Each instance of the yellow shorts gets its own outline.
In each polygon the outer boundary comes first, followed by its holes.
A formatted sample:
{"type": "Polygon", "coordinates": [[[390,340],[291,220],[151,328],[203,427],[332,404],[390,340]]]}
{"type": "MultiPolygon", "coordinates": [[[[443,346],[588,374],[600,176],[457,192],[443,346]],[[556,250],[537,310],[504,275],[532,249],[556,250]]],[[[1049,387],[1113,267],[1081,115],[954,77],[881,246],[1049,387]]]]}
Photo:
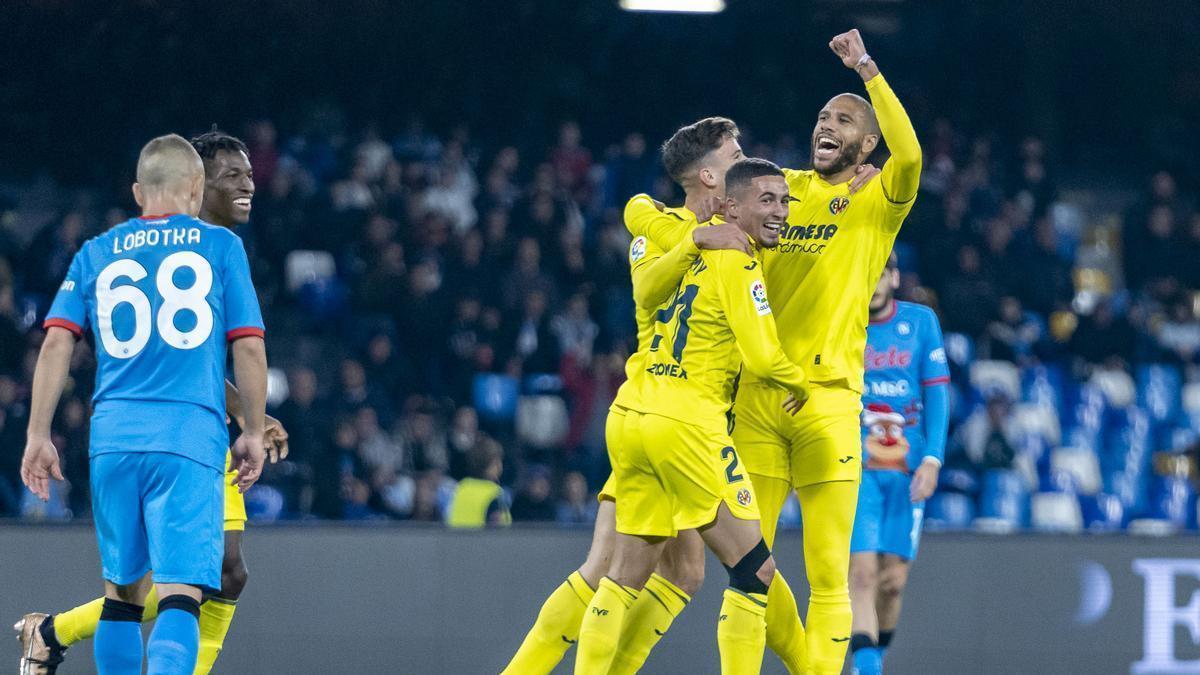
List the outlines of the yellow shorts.
{"type": "Polygon", "coordinates": [[[860,394],[845,386],[814,385],[806,405],[793,418],[781,408],[787,394],[781,390],[757,384],[740,387],[735,401],[732,437],[749,472],[773,478],[789,480],[794,489],[823,482],[861,479],[861,436],[860,415],[862,407],[860,394]]]}
{"type": "Polygon", "coordinates": [[[227,470],[223,478],[225,499],[224,512],[224,531],[244,531],[247,518],[244,498],[236,486],[232,484],[236,477],[237,473],[232,467],[232,456],[227,452],[226,460],[227,470]]]}
{"type": "Polygon", "coordinates": [[[606,448],[610,459],[610,465],[615,468],[610,474],[597,496],[597,501],[616,501],[617,491],[615,477],[616,457],[620,451],[628,442],[624,434],[624,429],[626,416],[629,411],[623,407],[614,405],[609,407],[609,413],[606,418],[605,435],[606,448]]]}
{"type": "Polygon", "coordinates": [[[751,482],[725,429],[724,419],[714,429],[706,429],[657,415],[630,411],[625,415],[623,435],[629,441],[617,458],[614,470],[619,491],[616,507],[616,530],[625,534],[644,536],[675,536],[679,531],[698,528],[713,522],[721,502],[725,503],[736,518],[758,521],[759,513],[751,482]]]}

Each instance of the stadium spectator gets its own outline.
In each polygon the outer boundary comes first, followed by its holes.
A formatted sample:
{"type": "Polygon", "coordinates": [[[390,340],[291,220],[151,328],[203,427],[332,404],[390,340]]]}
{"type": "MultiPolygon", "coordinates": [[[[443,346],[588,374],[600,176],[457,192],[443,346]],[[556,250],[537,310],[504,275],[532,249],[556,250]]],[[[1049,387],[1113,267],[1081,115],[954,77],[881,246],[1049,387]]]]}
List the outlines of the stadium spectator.
{"type": "Polygon", "coordinates": [[[472,450],[470,457],[471,475],[459,482],[451,499],[446,520],[449,526],[455,528],[479,528],[486,525],[505,526],[512,522],[507,496],[498,482],[503,470],[503,453],[500,445],[492,440],[477,444],[472,450]]]}
{"type": "Polygon", "coordinates": [[[573,470],[565,475],[562,485],[562,494],[556,505],[556,513],[555,520],[562,525],[573,525],[586,526],[594,521],[597,507],[596,501],[589,498],[588,486],[583,474],[573,470]]]}
{"type": "Polygon", "coordinates": [[[548,522],[556,519],[556,509],[555,504],[551,497],[551,487],[549,471],[545,467],[535,466],[528,469],[519,489],[512,503],[511,511],[513,522],[548,522]]]}

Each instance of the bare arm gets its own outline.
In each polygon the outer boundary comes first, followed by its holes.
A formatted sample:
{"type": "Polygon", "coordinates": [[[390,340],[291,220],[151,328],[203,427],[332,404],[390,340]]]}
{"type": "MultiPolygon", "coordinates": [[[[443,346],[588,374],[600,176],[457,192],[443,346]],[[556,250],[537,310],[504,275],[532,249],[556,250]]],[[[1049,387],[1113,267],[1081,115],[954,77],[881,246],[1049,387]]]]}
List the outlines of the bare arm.
{"type": "Polygon", "coordinates": [[[67,378],[76,340],[74,335],[67,329],[59,327],[50,327],[43,342],[34,373],[30,416],[27,431],[27,442],[21,466],[21,476],[24,483],[29,489],[44,500],[49,498],[49,478],[62,479],[58,454],[50,439],[52,422],[67,378]]]}
{"type": "Polygon", "coordinates": [[[248,336],[236,340],[232,345],[235,377],[239,385],[237,392],[240,403],[242,433],[231,450],[238,470],[237,484],[243,493],[257,480],[261,472],[264,459],[263,438],[265,427],[265,410],[267,383],[267,364],[265,342],[261,337],[248,336]]]}
{"type": "MultiPolygon", "coordinates": [[[[289,451],[288,434],[280,421],[269,415],[264,415],[264,441],[269,462],[274,463],[287,458],[289,451]]],[[[226,397],[226,409],[228,413],[238,424],[239,428],[245,428],[244,419],[242,415],[241,401],[238,390],[232,381],[226,379],[225,383],[226,397]]]]}

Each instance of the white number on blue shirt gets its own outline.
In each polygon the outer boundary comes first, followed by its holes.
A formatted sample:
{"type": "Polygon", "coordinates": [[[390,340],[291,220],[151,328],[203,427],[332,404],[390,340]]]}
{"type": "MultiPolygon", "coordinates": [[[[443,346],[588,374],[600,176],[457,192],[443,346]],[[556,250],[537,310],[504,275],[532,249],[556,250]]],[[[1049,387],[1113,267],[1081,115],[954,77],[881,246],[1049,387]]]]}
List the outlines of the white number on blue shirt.
{"type": "MultiPolygon", "coordinates": [[[[160,335],[167,344],[178,349],[193,349],[204,343],[210,335],[214,324],[214,316],[206,298],[212,287],[213,277],[211,266],[207,260],[195,252],[181,251],[166,257],[160,265],[156,277],[157,290],[163,300],[156,323],[160,335]],[[175,315],[184,310],[192,311],[196,317],[196,325],[188,331],[181,331],[174,326],[175,315]],[[191,287],[184,289],[176,286],[173,279],[174,272],[185,266],[193,271],[195,279],[191,287]]],[[[126,277],[136,283],[147,276],[146,268],[133,259],[122,259],[109,264],[97,277],[97,323],[104,349],[111,356],[121,359],[131,358],[143,350],[149,341],[151,330],[151,304],[146,295],[134,285],[112,286],[119,277],[126,277]],[[127,340],[119,340],[113,331],[112,318],[115,308],[124,302],[132,305],[134,312],[134,335],[127,340]]]]}

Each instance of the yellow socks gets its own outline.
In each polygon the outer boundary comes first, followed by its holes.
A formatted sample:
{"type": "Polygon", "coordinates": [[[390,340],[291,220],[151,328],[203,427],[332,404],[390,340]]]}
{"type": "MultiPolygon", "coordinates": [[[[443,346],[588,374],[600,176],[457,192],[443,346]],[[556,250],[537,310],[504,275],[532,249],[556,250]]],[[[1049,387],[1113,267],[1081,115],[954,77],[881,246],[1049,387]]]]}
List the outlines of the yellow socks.
{"type": "Polygon", "coordinates": [[[574,673],[578,675],[607,675],[620,639],[623,622],[628,609],[633,605],[639,594],[636,590],[622,586],[604,576],[582,620],[574,673]]]}
{"type": "Polygon", "coordinates": [[[767,595],[755,593],[747,594],[728,587],[724,592],[717,632],[722,675],[756,674],[760,672],[765,642],[767,595]]]}
{"type": "Polygon", "coordinates": [[[579,572],[575,571],[547,598],[540,611],[534,624],[508,666],[502,671],[502,675],[548,675],[562,659],[568,649],[578,641],[584,614],[595,593],[579,572]]]}
{"type": "Polygon", "coordinates": [[[236,601],[216,597],[212,597],[201,604],[199,622],[199,650],[194,675],[208,675],[221,650],[236,609],[236,601]]]}
{"type": "Polygon", "coordinates": [[[804,675],[806,650],[804,629],[798,614],[798,606],[794,594],[781,573],[777,570],[769,587],[766,614],[766,644],[781,660],[791,675],[804,675]]]}
{"type": "MultiPolygon", "coordinates": [[[[105,599],[102,597],[85,604],[55,615],[53,624],[55,636],[63,647],[68,647],[82,640],[93,638],[98,626],[105,599]]],[[[157,615],[157,588],[152,586],[147,598],[143,615],[143,622],[152,621],[157,615]]]]}
{"type": "Polygon", "coordinates": [[[690,596],[659,574],[653,573],[643,590],[626,614],[619,641],[610,672],[614,675],[637,672],[643,665],[651,651],[690,600],[690,596]]]}
{"type": "Polygon", "coordinates": [[[815,675],[837,675],[841,673],[851,633],[852,614],[848,590],[849,550],[858,490],[857,481],[833,481],[798,488],[804,528],[804,554],[810,588],[810,596],[806,620],[807,669],[815,675]]]}

